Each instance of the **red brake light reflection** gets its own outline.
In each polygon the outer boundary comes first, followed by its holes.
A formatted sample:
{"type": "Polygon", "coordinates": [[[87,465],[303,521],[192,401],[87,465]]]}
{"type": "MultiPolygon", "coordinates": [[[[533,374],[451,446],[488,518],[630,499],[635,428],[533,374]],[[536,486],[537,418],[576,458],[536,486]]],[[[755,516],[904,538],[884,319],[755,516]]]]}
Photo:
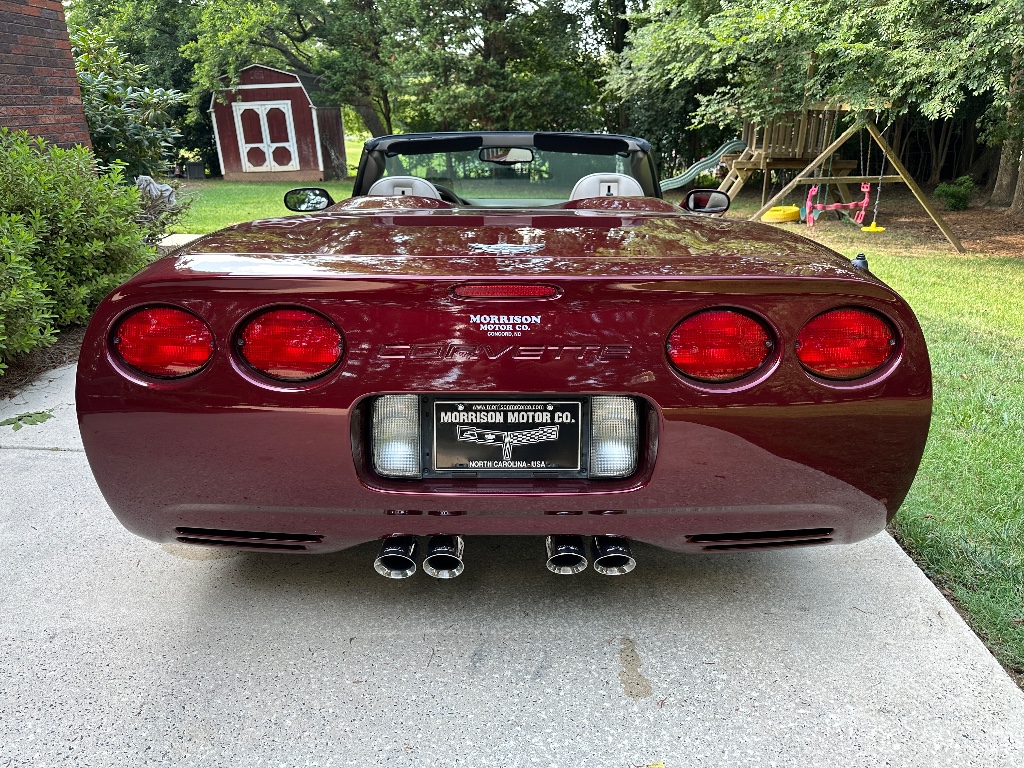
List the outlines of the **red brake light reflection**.
{"type": "Polygon", "coordinates": [[[811,372],[825,378],[845,380],[866,376],[879,368],[889,360],[896,348],[896,338],[891,326],[879,316],[871,312],[855,309],[838,309],[819,315],[806,324],[799,334],[796,351],[798,359],[811,372]]]}
{"type": "Polygon", "coordinates": [[[301,381],[314,378],[327,372],[340,360],[343,350],[343,342],[340,332],[329,320],[311,311],[298,309],[284,309],[266,312],[256,317],[245,326],[240,338],[240,351],[243,358],[254,368],[271,377],[287,381],[301,381]]]}
{"type": "Polygon", "coordinates": [[[212,332],[202,320],[186,311],[169,307],[150,307],[133,313],[121,321],[114,334],[113,345],[121,359],[128,365],[144,373],[159,377],[182,377],[198,372],[211,358],[213,351],[212,332]]]}
{"type": "Polygon", "coordinates": [[[490,284],[486,285],[465,285],[455,286],[454,295],[464,298],[548,298],[556,296],[559,292],[556,287],[548,285],[524,284],[490,284]]]}
{"type": "Polygon", "coordinates": [[[685,375],[698,380],[712,382],[726,382],[736,380],[753,372],[767,360],[772,348],[771,337],[763,325],[747,315],[731,310],[708,310],[694,315],[684,320],[673,330],[668,339],[668,355],[675,366],[685,375]]]}

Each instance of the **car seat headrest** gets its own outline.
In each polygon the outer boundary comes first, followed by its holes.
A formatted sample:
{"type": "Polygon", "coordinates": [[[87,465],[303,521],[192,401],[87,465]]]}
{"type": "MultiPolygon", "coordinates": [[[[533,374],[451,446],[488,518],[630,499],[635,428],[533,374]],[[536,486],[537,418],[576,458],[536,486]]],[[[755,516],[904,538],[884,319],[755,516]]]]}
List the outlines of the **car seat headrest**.
{"type": "Polygon", "coordinates": [[[630,197],[645,196],[643,189],[637,180],[624,174],[614,173],[594,173],[583,177],[576,183],[570,196],[571,200],[597,197],[618,196],[630,197]]]}
{"type": "Polygon", "coordinates": [[[378,180],[370,187],[367,194],[371,196],[399,196],[412,195],[437,199],[441,199],[440,193],[434,185],[423,179],[411,176],[390,176],[378,180]]]}

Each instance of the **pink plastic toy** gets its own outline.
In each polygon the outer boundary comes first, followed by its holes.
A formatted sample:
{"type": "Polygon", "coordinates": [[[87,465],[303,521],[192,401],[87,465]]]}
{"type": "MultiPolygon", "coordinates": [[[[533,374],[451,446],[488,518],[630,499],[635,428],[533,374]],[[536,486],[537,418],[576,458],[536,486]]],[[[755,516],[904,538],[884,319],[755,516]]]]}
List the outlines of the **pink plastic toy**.
{"type": "Polygon", "coordinates": [[[871,183],[861,183],[860,187],[865,197],[860,201],[848,203],[836,203],[830,204],[814,203],[813,200],[818,191],[817,184],[809,188],[806,204],[806,222],[809,227],[814,226],[815,217],[811,211],[830,211],[841,210],[856,211],[852,218],[857,225],[862,224],[865,216],[866,208],[869,206],[871,183]]]}

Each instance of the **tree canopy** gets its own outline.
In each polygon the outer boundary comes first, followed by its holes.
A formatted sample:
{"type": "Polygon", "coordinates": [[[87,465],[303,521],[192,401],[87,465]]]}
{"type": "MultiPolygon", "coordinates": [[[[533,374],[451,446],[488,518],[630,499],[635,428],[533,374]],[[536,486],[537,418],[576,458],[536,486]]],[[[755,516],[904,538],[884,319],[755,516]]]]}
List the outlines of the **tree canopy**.
{"type": "Polygon", "coordinates": [[[83,27],[100,26],[133,61],[147,66],[147,84],[192,91],[192,129],[207,119],[201,107],[210,92],[235,83],[243,66],[261,63],[315,76],[320,98],[355,109],[371,134],[416,130],[501,129],[605,130],[637,133],[651,138],[670,170],[677,170],[711,149],[744,119],[763,121],[784,112],[824,102],[907,117],[908,130],[926,133],[932,177],[941,172],[952,132],[968,147],[950,170],[955,177],[972,165],[978,139],[1004,144],[1016,163],[1024,125],[1021,78],[1024,44],[1024,0],[823,0],[812,4],[770,0],[426,0],[70,0],[69,21],[83,27]]]}
{"type": "Polygon", "coordinates": [[[523,3],[510,0],[462,0],[441,4],[416,0],[209,0],[201,5],[196,38],[182,50],[196,62],[196,85],[211,90],[222,85],[222,76],[234,81],[241,68],[254,62],[275,65],[317,76],[319,91],[335,103],[353,105],[372,134],[390,133],[398,129],[496,129],[533,126],[570,130],[600,128],[600,119],[591,109],[598,100],[599,59],[584,39],[586,27],[558,0],[523,3]]]}

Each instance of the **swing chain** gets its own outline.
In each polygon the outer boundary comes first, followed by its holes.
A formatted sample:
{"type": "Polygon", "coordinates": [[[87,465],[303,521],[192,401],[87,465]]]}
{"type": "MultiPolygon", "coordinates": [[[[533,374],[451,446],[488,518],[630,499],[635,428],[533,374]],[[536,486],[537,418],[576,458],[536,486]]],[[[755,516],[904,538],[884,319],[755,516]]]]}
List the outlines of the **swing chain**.
{"type": "MultiPolygon", "coordinates": [[[[880,169],[877,192],[876,193],[872,219],[872,226],[877,220],[877,216],[882,188],[882,180],[884,176],[887,153],[883,147],[883,156],[881,162],[880,169]]],[[[886,126],[880,134],[883,139],[886,133],[893,122],[891,117],[886,126]]],[[[870,154],[870,142],[869,144],[869,156],[870,154]]]]}
{"type": "MultiPolygon", "coordinates": [[[[816,198],[816,203],[821,204],[827,204],[829,191],[829,186],[826,182],[816,198]]],[[[838,113],[832,117],[831,124],[832,123],[830,144],[834,142],[836,136],[838,120],[838,113]]],[[[829,156],[829,166],[827,174],[831,178],[833,169],[833,164],[835,153],[829,156]]]]}

